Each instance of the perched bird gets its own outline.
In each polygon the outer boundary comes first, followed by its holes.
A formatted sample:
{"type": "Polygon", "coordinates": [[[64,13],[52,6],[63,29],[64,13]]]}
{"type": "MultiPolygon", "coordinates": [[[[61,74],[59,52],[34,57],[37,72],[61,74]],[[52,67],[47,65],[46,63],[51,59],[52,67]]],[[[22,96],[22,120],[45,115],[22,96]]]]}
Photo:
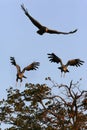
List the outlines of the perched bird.
{"type": "Polygon", "coordinates": [[[10,57],[10,58],[12,65],[14,65],[16,67],[17,71],[17,74],[16,77],[17,75],[16,80],[17,83],[19,78],[21,83],[22,82],[22,78],[26,78],[28,77],[24,76],[24,72],[26,71],[35,70],[39,68],[37,67],[41,64],[38,62],[34,62],[29,65],[26,67],[25,66],[21,72],[21,68],[20,67],[18,64],[17,65],[14,57],[10,57]]]}
{"type": "Polygon", "coordinates": [[[76,29],[73,31],[67,32],[63,32],[55,30],[50,29],[45,26],[42,25],[36,20],[28,13],[27,8],[26,10],[23,4],[22,3],[21,7],[23,10],[25,14],[31,21],[39,30],[37,32],[38,34],[43,35],[44,33],[57,34],[67,34],[65,35],[70,34],[72,34],[76,32],[78,30],[76,29]]]}
{"type": "Polygon", "coordinates": [[[52,54],[48,54],[48,58],[51,59],[49,61],[53,62],[60,63],[61,66],[57,68],[61,70],[61,75],[62,77],[62,73],[63,71],[65,75],[66,72],[69,72],[68,67],[69,66],[73,66],[80,67],[78,66],[83,65],[84,61],[80,60],[81,59],[76,59],[68,60],[66,64],[65,65],[61,62],[63,61],[53,53],[52,54]]]}

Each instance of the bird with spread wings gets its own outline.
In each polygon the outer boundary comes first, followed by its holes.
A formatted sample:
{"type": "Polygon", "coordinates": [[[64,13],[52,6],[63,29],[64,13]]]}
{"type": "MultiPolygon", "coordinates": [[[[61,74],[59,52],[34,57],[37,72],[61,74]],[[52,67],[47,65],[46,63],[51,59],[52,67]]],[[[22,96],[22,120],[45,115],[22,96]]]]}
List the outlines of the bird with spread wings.
{"type": "Polygon", "coordinates": [[[55,30],[50,29],[45,26],[42,25],[36,20],[28,13],[27,8],[26,10],[23,4],[22,3],[21,7],[25,14],[31,21],[39,30],[36,32],[40,35],[43,35],[44,33],[55,34],[63,34],[67,35],[68,34],[72,34],[76,32],[77,30],[76,28],[75,30],[68,32],[63,32],[55,30]]]}
{"type": "Polygon", "coordinates": [[[24,72],[26,71],[35,70],[39,68],[37,67],[41,64],[38,62],[33,62],[29,65],[25,67],[24,67],[22,71],[21,70],[20,66],[17,64],[14,57],[10,57],[10,58],[12,65],[14,65],[16,67],[17,71],[17,74],[16,77],[17,75],[16,80],[17,83],[19,78],[21,83],[22,82],[22,78],[26,78],[28,77],[24,76],[24,72]]]}
{"type": "Polygon", "coordinates": [[[65,75],[66,72],[69,72],[68,67],[69,66],[73,66],[80,67],[78,66],[83,65],[84,61],[83,61],[79,59],[74,59],[68,60],[66,64],[64,65],[61,59],[62,58],[60,58],[53,53],[49,54],[48,55],[49,61],[56,63],[60,63],[61,66],[57,68],[61,70],[61,75],[62,77],[62,73],[63,71],[65,75]]]}

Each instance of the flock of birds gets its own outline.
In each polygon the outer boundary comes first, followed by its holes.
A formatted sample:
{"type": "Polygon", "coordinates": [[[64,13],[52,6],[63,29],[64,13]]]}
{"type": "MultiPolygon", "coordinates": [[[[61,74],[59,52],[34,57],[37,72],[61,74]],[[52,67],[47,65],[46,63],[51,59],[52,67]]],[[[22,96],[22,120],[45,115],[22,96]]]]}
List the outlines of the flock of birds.
{"type": "MultiPolygon", "coordinates": [[[[45,26],[42,25],[35,19],[30,15],[27,9],[26,10],[24,6],[22,3],[21,7],[25,14],[29,19],[39,30],[36,32],[40,35],[43,35],[44,33],[55,34],[65,34],[63,35],[71,34],[75,33],[77,30],[76,28],[75,30],[68,32],[63,32],[55,30],[50,29],[45,26]]],[[[60,67],[57,68],[61,70],[61,75],[63,71],[65,75],[66,72],[69,72],[68,67],[69,66],[73,66],[80,67],[78,66],[83,65],[84,61],[83,61],[79,59],[74,59],[68,60],[66,64],[64,65],[61,59],[62,58],[60,58],[53,53],[49,54],[47,54],[50,62],[53,62],[59,64],[60,62],[60,67]]],[[[40,64],[39,62],[33,62],[27,66],[25,67],[21,70],[20,66],[17,64],[14,57],[10,57],[11,63],[11,64],[15,66],[17,70],[17,74],[16,77],[17,75],[16,80],[17,83],[19,79],[21,83],[23,79],[23,78],[27,78],[24,74],[25,71],[36,70],[37,70],[40,64]]]]}

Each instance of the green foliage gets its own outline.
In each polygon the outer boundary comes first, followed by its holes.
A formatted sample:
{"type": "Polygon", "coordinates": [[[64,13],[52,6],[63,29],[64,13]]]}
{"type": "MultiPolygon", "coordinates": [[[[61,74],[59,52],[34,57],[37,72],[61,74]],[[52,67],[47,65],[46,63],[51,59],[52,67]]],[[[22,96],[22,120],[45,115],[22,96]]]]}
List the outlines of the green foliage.
{"type": "Polygon", "coordinates": [[[86,99],[87,101],[86,94],[87,96],[87,91],[80,91],[77,86],[77,84],[73,84],[72,80],[70,83],[70,85],[59,85],[54,83],[51,79],[52,78],[49,78],[45,80],[50,80],[52,83],[54,88],[56,88],[58,92],[59,91],[61,90],[65,93],[60,93],[60,95],[54,94],[52,92],[52,88],[49,87],[45,84],[39,85],[41,84],[32,84],[30,83],[25,85],[25,87],[24,91],[21,92],[19,89],[13,89],[12,87],[7,90],[7,99],[2,99],[4,100],[0,101],[0,121],[1,123],[10,124],[9,128],[6,128],[6,130],[51,130],[67,130],[68,127],[69,129],[70,130],[74,130],[87,129],[87,113],[86,115],[87,106],[86,99]]]}

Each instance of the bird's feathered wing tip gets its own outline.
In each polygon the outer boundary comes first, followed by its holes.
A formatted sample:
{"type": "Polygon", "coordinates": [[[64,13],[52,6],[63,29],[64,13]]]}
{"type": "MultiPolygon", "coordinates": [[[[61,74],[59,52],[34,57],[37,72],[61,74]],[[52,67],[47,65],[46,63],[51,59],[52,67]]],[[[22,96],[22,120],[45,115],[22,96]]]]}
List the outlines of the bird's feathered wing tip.
{"type": "Polygon", "coordinates": [[[73,31],[68,32],[71,33],[71,34],[77,32],[78,29],[76,29],[73,31]]]}
{"type": "Polygon", "coordinates": [[[36,68],[37,70],[40,64],[40,62],[34,62],[31,64],[32,68],[32,69],[36,70],[36,68]]]}
{"type": "Polygon", "coordinates": [[[69,60],[66,65],[69,66],[67,65],[73,66],[80,67],[78,66],[83,65],[84,61],[83,61],[79,59],[71,59],[73,60],[69,60]]]}
{"type": "Polygon", "coordinates": [[[26,69],[26,71],[34,70],[38,69],[38,68],[40,64],[40,62],[34,62],[32,63],[26,67],[24,68],[22,72],[24,73],[26,69]]]}
{"type": "Polygon", "coordinates": [[[54,53],[48,54],[50,53],[47,54],[50,62],[57,62],[55,61],[54,60],[55,54],[54,53]]]}
{"type": "Polygon", "coordinates": [[[14,57],[10,57],[10,58],[12,65],[15,65],[16,67],[16,62],[14,57]]]}
{"type": "Polygon", "coordinates": [[[59,61],[62,66],[62,60],[53,53],[49,54],[48,52],[47,56],[48,54],[49,61],[59,63],[59,61]]]}
{"type": "Polygon", "coordinates": [[[21,70],[21,69],[19,65],[17,65],[14,57],[10,57],[11,63],[13,65],[16,67],[18,74],[21,70]]]}
{"type": "Polygon", "coordinates": [[[26,8],[25,10],[24,4],[21,4],[22,11],[23,10],[26,14],[27,10],[26,8]]]}

